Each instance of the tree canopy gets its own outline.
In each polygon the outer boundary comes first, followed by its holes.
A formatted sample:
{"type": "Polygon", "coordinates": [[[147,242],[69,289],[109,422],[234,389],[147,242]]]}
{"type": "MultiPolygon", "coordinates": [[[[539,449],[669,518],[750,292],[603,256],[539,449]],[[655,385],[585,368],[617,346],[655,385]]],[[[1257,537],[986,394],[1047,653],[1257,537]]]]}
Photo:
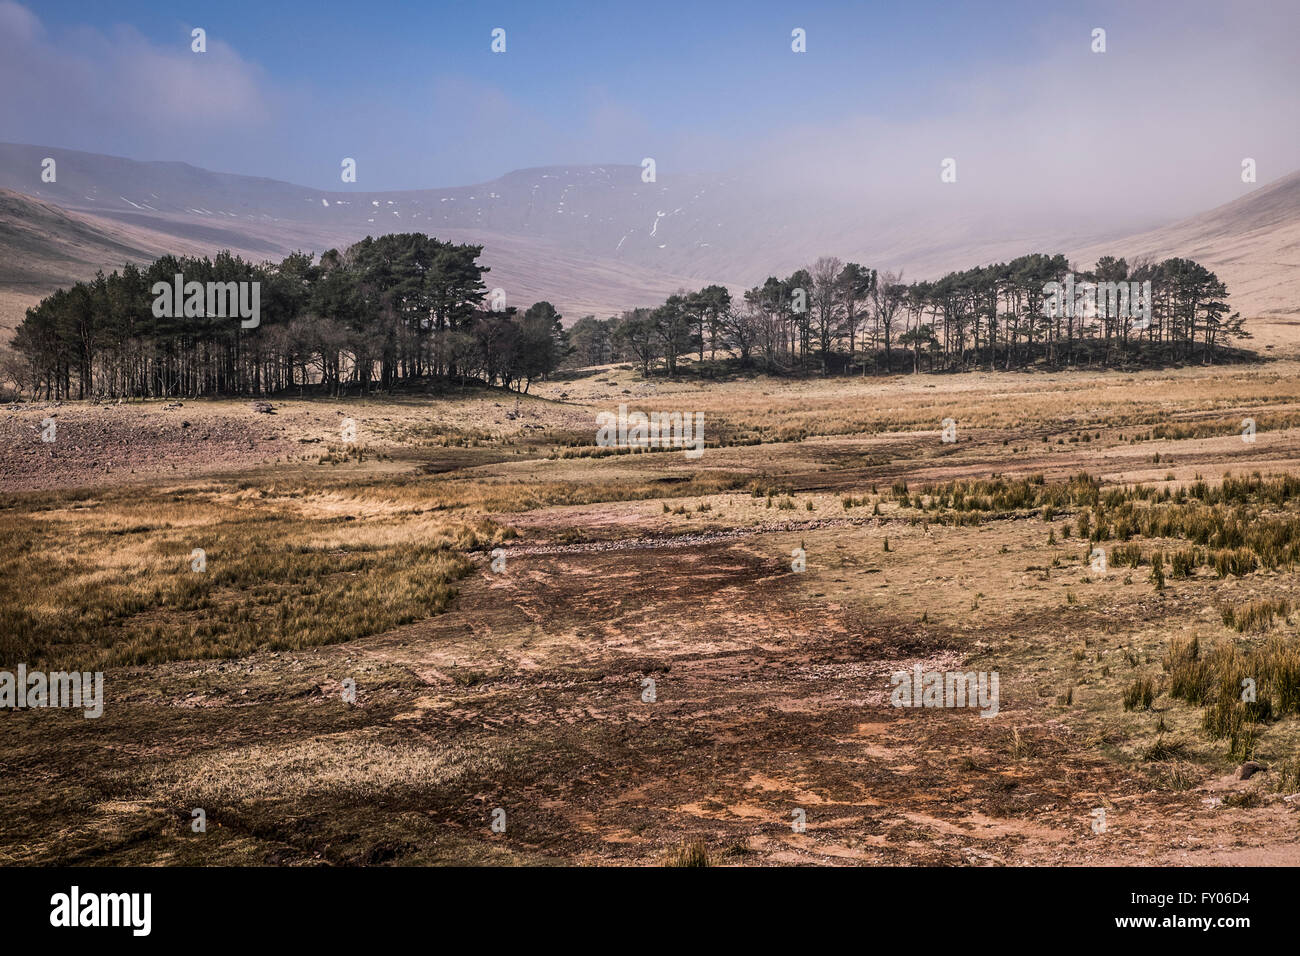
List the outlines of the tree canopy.
{"type": "Polygon", "coordinates": [[[12,341],[20,361],[9,371],[19,388],[50,397],[220,395],[257,395],[313,385],[330,391],[392,389],[404,381],[429,377],[469,379],[519,388],[553,373],[566,349],[559,315],[550,303],[537,303],[520,315],[514,308],[493,312],[484,307],[486,268],[478,263],[482,246],[444,242],[417,232],[364,239],[343,250],[330,249],[318,258],[297,252],[276,263],[252,263],[224,251],[211,259],[164,256],[142,270],[133,265],[53,293],[27,312],[12,341]],[[154,283],[171,284],[178,273],[187,282],[260,282],[260,315],[253,329],[221,316],[154,316],[154,283]]]}

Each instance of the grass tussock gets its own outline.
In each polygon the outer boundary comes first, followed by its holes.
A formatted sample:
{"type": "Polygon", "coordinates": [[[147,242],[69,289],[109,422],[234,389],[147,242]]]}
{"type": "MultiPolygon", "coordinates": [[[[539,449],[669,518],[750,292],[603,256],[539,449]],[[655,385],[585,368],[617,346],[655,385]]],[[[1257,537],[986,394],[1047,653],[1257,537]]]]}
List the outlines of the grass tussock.
{"type": "Polygon", "coordinates": [[[995,478],[951,481],[912,489],[902,480],[893,485],[890,491],[897,505],[931,511],[933,523],[975,526],[988,518],[1038,514],[1047,523],[1072,510],[1075,534],[1093,544],[1116,541],[1109,554],[1110,564],[1120,568],[1153,564],[1152,580],[1160,590],[1164,587],[1166,563],[1173,579],[1193,577],[1199,567],[1211,569],[1219,578],[1240,577],[1261,569],[1290,569],[1300,562],[1300,477],[1291,475],[1234,477],[1227,474],[1218,485],[1199,480],[1177,489],[1139,484],[1106,488],[1093,476],[1082,473],[1067,481],[1049,483],[1039,474],[1020,479],[995,478]],[[1169,550],[1145,550],[1134,538],[1183,540],[1189,544],[1169,550]]]}
{"type": "Polygon", "coordinates": [[[1211,739],[1227,740],[1231,756],[1245,758],[1253,754],[1262,726],[1279,718],[1300,714],[1300,650],[1293,638],[1278,636],[1260,645],[1242,647],[1234,642],[1219,642],[1207,650],[1202,648],[1199,639],[1171,643],[1164,658],[1164,668],[1169,675],[1171,696],[1205,708],[1202,720],[1202,728],[1211,739]]]}
{"type": "Polygon", "coordinates": [[[1272,600],[1255,600],[1239,606],[1225,604],[1219,608],[1224,625],[1240,632],[1253,632],[1264,631],[1271,627],[1275,619],[1280,618],[1285,620],[1291,613],[1292,607],[1289,601],[1284,599],[1272,600]]]}
{"type": "Polygon", "coordinates": [[[1170,740],[1160,735],[1142,754],[1142,760],[1149,762],[1158,762],[1178,760],[1186,755],[1186,742],[1179,740],[1170,740]]]}
{"type": "Polygon", "coordinates": [[[664,867],[708,867],[714,865],[712,857],[706,842],[700,838],[692,841],[685,841],[667,853],[664,860],[664,867]]]}
{"type": "Polygon", "coordinates": [[[1149,710],[1154,702],[1157,693],[1154,681],[1148,677],[1142,677],[1133,682],[1124,692],[1123,700],[1124,710],[1149,710]]]}

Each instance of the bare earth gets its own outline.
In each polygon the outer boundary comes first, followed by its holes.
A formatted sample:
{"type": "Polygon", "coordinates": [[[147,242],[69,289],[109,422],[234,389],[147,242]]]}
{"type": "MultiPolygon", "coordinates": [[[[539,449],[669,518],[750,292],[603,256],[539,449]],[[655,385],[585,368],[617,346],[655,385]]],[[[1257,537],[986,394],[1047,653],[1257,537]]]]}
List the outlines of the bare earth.
{"type": "MultiPolygon", "coordinates": [[[[345,512],[366,525],[452,508],[514,528],[500,573],[483,547],[446,612],[339,644],[109,668],[103,718],[46,710],[0,711],[0,863],[659,863],[684,841],[703,839],[716,864],[1263,865],[1300,863],[1300,795],[1269,789],[1270,770],[1243,782],[1223,743],[1201,736],[1199,709],[1161,695],[1152,711],[1124,711],[1119,698],[1135,673],[1155,668],[1171,636],[1222,636],[1216,601],[1300,594],[1289,572],[1183,579],[1158,592],[1142,573],[1092,576],[1078,558],[1087,542],[1061,535],[1074,516],[1011,515],[973,526],[924,524],[887,497],[890,483],[1040,474],[1057,481],[1086,470],[1109,484],[1214,481],[1225,472],[1295,473],[1300,455],[1300,363],[1288,358],[1255,366],[1120,373],[925,376],[859,381],[646,385],[625,369],[538,387],[519,403],[504,393],[332,401],[277,400],[274,416],[237,402],[0,409],[0,485],[5,511],[37,521],[91,521],[131,507],[108,493],[124,486],[161,497],[197,487],[230,506],[326,522],[345,512]],[[595,412],[625,402],[644,409],[705,409],[705,430],[800,427],[803,437],[710,449],[696,462],[678,453],[566,459],[567,435],[591,445],[595,412]],[[999,671],[1001,711],[899,709],[889,705],[890,673],[922,668],[999,671]],[[1248,416],[1262,422],[1253,444],[1230,430],[1199,438],[1145,439],[1154,424],[1235,423],[1248,416]],[[357,420],[366,460],[325,461],[343,417],[357,420]],[[1159,719],[1186,749],[1172,761],[1145,757],[1159,719]],[[454,503],[453,487],[503,490],[506,500],[454,503]],[[567,502],[544,498],[550,485],[602,489],[567,502]],[[960,424],[957,444],[940,443],[937,422],[950,413],[960,424]],[[61,438],[41,443],[41,420],[54,414],[61,438]],[[881,509],[842,506],[845,495],[881,500],[881,509]],[[208,832],[191,831],[192,809],[205,808],[208,832]],[[804,547],[808,570],[792,571],[791,550],[804,547]],[[490,829],[495,808],[505,810],[505,833],[490,829]],[[343,680],[356,681],[357,703],[344,701],[343,680]],[[750,481],[778,488],[775,507],[750,481]]],[[[1266,764],[1297,754],[1297,720],[1270,724],[1257,757],[1266,764]]]]}

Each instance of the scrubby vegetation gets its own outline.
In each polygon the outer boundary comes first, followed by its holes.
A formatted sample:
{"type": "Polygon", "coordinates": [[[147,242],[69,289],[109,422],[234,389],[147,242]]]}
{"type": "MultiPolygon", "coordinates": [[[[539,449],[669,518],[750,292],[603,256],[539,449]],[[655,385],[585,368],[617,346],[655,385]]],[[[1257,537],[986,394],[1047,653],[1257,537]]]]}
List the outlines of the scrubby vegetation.
{"type": "Polygon", "coordinates": [[[1246,757],[1252,755],[1261,725],[1279,718],[1300,714],[1300,647],[1293,636],[1277,636],[1259,646],[1244,646],[1225,640],[1205,650],[1198,638],[1172,642],[1162,664],[1170,678],[1170,696],[1206,708],[1201,726],[1212,739],[1226,739],[1233,756],[1246,757]]]}
{"type": "Polygon", "coordinates": [[[96,667],[155,663],[178,658],[236,657],[264,649],[288,650],[355,639],[433,615],[444,609],[456,593],[454,584],[471,566],[464,553],[505,540],[510,530],[487,520],[392,515],[359,523],[354,515],[295,509],[293,514],[279,510],[283,499],[222,493],[174,499],[166,495],[118,496],[93,511],[73,506],[19,518],[7,512],[0,522],[8,546],[0,560],[0,662],[96,667]]]}

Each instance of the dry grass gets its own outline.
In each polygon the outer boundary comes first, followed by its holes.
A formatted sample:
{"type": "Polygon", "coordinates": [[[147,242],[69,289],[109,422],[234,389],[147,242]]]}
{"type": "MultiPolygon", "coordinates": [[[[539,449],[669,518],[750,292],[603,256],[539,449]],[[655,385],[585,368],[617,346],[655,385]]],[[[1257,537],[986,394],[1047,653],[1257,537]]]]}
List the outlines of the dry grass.
{"type": "Polygon", "coordinates": [[[698,839],[692,841],[684,842],[666,855],[663,866],[668,867],[708,867],[714,865],[711,853],[705,841],[698,839]]]}
{"type": "Polygon", "coordinates": [[[1300,714],[1300,651],[1293,638],[1275,637],[1264,644],[1243,646],[1231,641],[1221,641],[1204,651],[1198,639],[1171,643],[1163,664],[1171,679],[1171,696],[1205,708],[1202,724],[1204,730],[1213,740],[1227,739],[1231,756],[1245,758],[1253,755],[1263,725],[1280,718],[1300,714]]]}
{"type": "Polygon", "coordinates": [[[1256,369],[805,382],[643,383],[624,370],[540,387],[518,405],[498,394],[358,404],[364,447],[330,449],[328,427],[350,403],[286,403],[274,421],[323,433],[297,457],[232,475],[185,476],[141,485],[5,495],[0,501],[0,652],[5,660],[109,666],[110,704],[101,722],[33,712],[6,715],[4,763],[38,771],[0,785],[7,823],[0,859],[44,862],[627,862],[713,866],[739,854],[758,862],[959,863],[974,831],[1000,834],[982,845],[1000,861],[1151,861],[1203,824],[1200,786],[1231,771],[1245,752],[1269,764],[1270,788],[1300,752],[1292,574],[1300,515],[1298,444],[1263,427],[1253,447],[1224,429],[1246,415],[1284,424],[1300,402],[1300,376],[1256,369]],[[677,453],[589,456],[596,413],[622,401],[643,409],[704,411],[709,450],[696,462],[677,453]],[[1002,673],[1002,712],[991,721],[967,713],[900,714],[886,705],[889,671],[914,664],[1002,673]],[[1080,838],[1079,824],[1104,799],[1126,808],[1125,846],[1080,838]],[[815,838],[790,846],[788,812],[817,798],[815,838]],[[183,812],[204,805],[215,823],[206,841],[191,839],[183,812]],[[485,550],[501,544],[511,553],[508,574],[487,571],[485,550]],[[362,700],[346,705],[336,691],[343,676],[357,676],[362,700]],[[491,806],[510,811],[505,835],[486,828],[491,806]],[[662,705],[640,700],[644,675],[656,676],[662,705]],[[956,417],[960,441],[942,445],[937,422],[956,417]],[[1257,701],[1240,702],[1239,677],[1256,679],[1257,701]],[[207,571],[189,571],[195,547],[207,551],[207,571]],[[790,571],[794,547],[806,549],[806,571],[790,571]],[[1089,557],[1102,547],[1111,569],[1094,572],[1089,557]]]}
{"type": "Polygon", "coordinates": [[[10,543],[0,561],[0,662],[95,668],[187,658],[236,657],[262,649],[293,649],[354,639],[429,616],[445,608],[455,595],[454,582],[472,566],[463,554],[506,540],[509,530],[485,518],[378,511],[362,500],[314,508],[305,496],[286,503],[267,493],[253,495],[235,488],[215,493],[111,492],[92,502],[42,500],[44,507],[0,511],[0,532],[10,543]],[[196,550],[202,550],[205,569],[196,571],[196,550]]]}
{"type": "Polygon", "coordinates": [[[281,798],[288,792],[303,800],[327,797],[367,800],[393,796],[415,798],[467,778],[479,779],[504,772],[507,763],[500,754],[469,751],[462,747],[431,741],[411,741],[399,738],[396,732],[372,728],[362,732],[325,734],[269,744],[223,748],[174,761],[142,778],[134,774],[120,780],[123,790],[162,799],[181,806],[211,806],[281,798]]]}

